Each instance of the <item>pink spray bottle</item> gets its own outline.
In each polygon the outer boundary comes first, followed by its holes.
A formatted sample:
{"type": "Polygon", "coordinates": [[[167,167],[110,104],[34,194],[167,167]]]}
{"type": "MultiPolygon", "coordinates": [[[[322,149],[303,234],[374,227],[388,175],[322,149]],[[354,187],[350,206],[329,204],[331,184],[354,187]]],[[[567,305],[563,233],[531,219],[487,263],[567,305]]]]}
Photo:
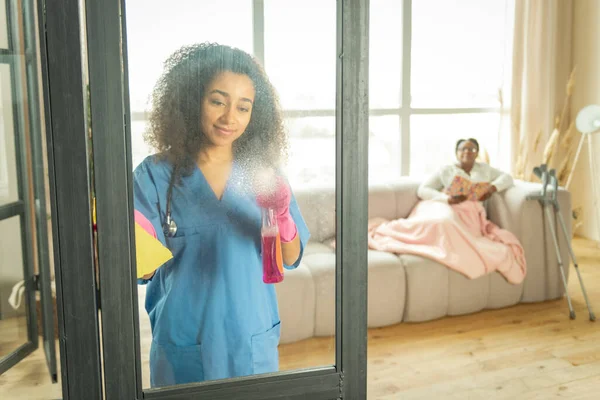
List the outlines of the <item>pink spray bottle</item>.
{"type": "Polygon", "coordinates": [[[262,244],[263,282],[268,284],[281,282],[284,278],[284,273],[282,256],[281,241],[276,217],[273,209],[266,209],[262,208],[262,225],[261,230],[262,244]]]}

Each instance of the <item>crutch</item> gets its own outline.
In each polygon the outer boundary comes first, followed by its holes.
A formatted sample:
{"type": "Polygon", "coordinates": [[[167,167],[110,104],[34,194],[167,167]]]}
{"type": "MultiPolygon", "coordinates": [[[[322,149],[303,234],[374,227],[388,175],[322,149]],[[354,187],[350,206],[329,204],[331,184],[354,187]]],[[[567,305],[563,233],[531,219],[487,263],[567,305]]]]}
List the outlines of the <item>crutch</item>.
{"type": "Polygon", "coordinates": [[[541,167],[534,167],[534,174],[540,178],[542,182],[542,189],[540,195],[536,195],[528,196],[527,199],[540,201],[546,217],[551,232],[563,283],[568,303],[571,319],[575,319],[576,315],[572,305],[570,296],[568,290],[565,272],[559,246],[558,233],[555,228],[550,208],[547,206],[552,206],[555,215],[558,219],[568,247],[569,253],[575,268],[589,313],[589,317],[590,321],[595,321],[595,316],[591,308],[575,255],[571,245],[571,241],[569,237],[564,219],[560,211],[560,205],[557,200],[558,186],[558,180],[554,169],[548,170],[546,165],[542,163],[541,167]],[[551,190],[548,193],[547,186],[550,185],[551,190]]]}

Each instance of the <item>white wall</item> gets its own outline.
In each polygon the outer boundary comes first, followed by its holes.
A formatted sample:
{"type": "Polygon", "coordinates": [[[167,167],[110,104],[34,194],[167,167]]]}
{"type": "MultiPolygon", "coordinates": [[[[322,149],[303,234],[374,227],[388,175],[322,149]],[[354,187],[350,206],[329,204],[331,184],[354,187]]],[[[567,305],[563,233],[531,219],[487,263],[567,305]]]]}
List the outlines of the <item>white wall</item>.
{"type": "MultiPolygon", "coordinates": [[[[573,63],[577,66],[576,83],[573,94],[571,115],[574,119],[580,109],[589,104],[600,104],[600,0],[575,0],[574,5],[573,32],[573,63]]],[[[591,185],[591,176],[588,159],[587,146],[585,146],[579,158],[570,188],[573,195],[573,207],[582,206],[584,211],[584,225],[576,232],[580,235],[600,241],[600,233],[596,224],[597,219],[593,209],[593,199],[591,185]]],[[[596,176],[598,180],[598,187],[600,191],[600,133],[593,136],[593,153],[596,159],[596,176]]],[[[596,209],[596,213],[600,212],[600,209],[596,209]]],[[[600,198],[597,203],[600,207],[600,198]]]]}

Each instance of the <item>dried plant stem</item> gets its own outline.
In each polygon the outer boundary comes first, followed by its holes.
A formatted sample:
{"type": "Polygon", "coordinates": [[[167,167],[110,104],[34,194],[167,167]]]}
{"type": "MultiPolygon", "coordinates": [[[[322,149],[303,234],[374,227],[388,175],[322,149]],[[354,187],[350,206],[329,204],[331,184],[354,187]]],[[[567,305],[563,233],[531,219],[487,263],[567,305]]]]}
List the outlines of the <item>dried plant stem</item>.
{"type": "Polygon", "coordinates": [[[521,140],[519,144],[518,154],[517,159],[515,171],[516,177],[519,179],[524,179],[525,173],[524,168],[525,170],[525,158],[526,160],[525,152],[527,147],[526,146],[526,140],[521,140]]]}
{"type": "Polygon", "coordinates": [[[558,143],[558,140],[560,135],[560,131],[556,128],[555,128],[552,133],[545,147],[542,161],[545,164],[550,165],[552,160],[553,160],[558,143]]]}
{"type": "Polygon", "coordinates": [[[576,130],[574,125],[574,121],[571,121],[571,122],[568,129],[566,133],[563,137],[560,145],[562,149],[568,149],[571,147],[576,130]]]}
{"type": "Polygon", "coordinates": [[[573,158],[573,148],[570,148],[567,153],[560,165],[558,171],[558,175],[559,183],[562,187],[566,184],[568,177],[572,168],[573,158]]]}
{"type": "Polygon", "coordinates": [[[542,135],[542,130],[540,129],[537,133],[534,140],[534,144],[533,148],[534,152],[537,152],[542,135]]]}
{"type": "Polygon", "coordinates": [[[570,103],[570,101],[575,83],[575,79],[576,65],[572,70],[567,83],[566,88],[566,96],[560,116],[557,125],[558,130],[561,131],[562,125],[565,120],[566,116],[570,103]]]}

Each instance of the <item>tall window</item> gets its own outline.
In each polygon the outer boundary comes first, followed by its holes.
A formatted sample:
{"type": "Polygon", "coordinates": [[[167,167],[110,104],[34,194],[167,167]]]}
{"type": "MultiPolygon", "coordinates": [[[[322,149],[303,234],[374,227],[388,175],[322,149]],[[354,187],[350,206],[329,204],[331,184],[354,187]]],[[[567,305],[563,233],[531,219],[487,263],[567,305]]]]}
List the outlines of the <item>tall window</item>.
{"type": "MultiPolygon", "coordinates": [[[[369,176],[371,183],[385,183],[405,175],[424,175],[453,160],[455,140],[464,137],[477,137],[494,166],[508,170],[510,155],[510,133],[509,112],[514,0],[370,0],[370,75],[369,176]]],[[[174,0],[167,5],[159,0],[127,0],[128,32],[130,77],[134,166],[151,151],[143,144],[142,133],[145,128],[149,94],[162,69],[163,60],[174,50],[187,43],[213,41],[234,46],[255,54],[263,64],[280,97],[291,144],[287,173],[294,186],[334,185],[336,51],[335,0],[207,0],[197,3],[198,13],[179,13],[183,2],[190,11],[190,1],[174,0]],[[171,29],[176,19],[178,30],[171,29]]]]}
{"type": "MultiPolygon", "coordinates": [[[[411,34],[410,43],[410,108],[404,111],[410,116],[409,126],[410,152],[409,171],[411,175],[431,173],[442,163],[451,161],[454,157],[454,144],[459,138],[472,137],[476,138],[489,155],[491,165],[506,169],[510,158],[510,127],[508,110],[510,95],[514,0],[412,0],[411,34]],[[500,93],[503,100],[503,108],[500,100],[500,93]]],[[[403,44],[408,46],[408,39],[404,38],[403,44]]]]}
{"type": "MultiPolygon", "coordinates": [[[[370,71],[369,178],[371,183],[385,183],[406,175],[422,176],[431,173],[441,166],[453,161],[455,140],[466,137],[476,138],[494,166],[508,170],[510,156],[510,135],[509,112],[514,0],[370,0],[370,71]]],[[[330,156],[335,148],[334,92],[335,78],[335,27],[328,18],[336,2],[332,0],[311,0],[298,3],[291,0],[266,0],[258,2],[264,6],[263,22],[256,24],[265,30],[254,34],[264,37],[264,66],[280,93],[291,138],[292,152],[288,172],[295,185],[332,184],[335,171],[334,159],[330,156]],[[298,49],[304,50],[308,45],[315,56],[308,59],[297,57],[298,49]],[[290,71],[300,78],[296,81],[289,81],[290,71]]]]}
{"type": "Polygon", "coordinates": [[[335,132],[336,80],[336,2],[332,0],[264,0],[264,15],[254,15],[264,19],[264,32],[255,32],[258,40],[264,40],[264,67],[279,94],[290,139],[290,155],[287,172],[293,186],[308,185],[335,186],[335,132]]]}

